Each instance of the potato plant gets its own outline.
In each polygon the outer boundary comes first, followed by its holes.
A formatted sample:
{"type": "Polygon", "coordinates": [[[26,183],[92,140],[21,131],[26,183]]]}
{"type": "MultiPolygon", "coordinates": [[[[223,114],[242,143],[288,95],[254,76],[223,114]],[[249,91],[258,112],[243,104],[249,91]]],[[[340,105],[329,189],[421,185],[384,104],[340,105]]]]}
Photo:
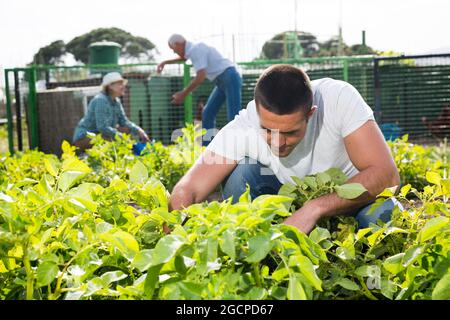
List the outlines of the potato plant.
{"type": "Polygon", "coordinates": [[[148,153],[142,156],[134,156],[131,151],[131,140],[126,136],[111,142],[96,138],[94,145],[85,158],[78,158],[73,147],[64,142],[62,159],[35,151],[28,151],[12,157],[5,156],[0,163],[0,299],[235,299],[450,299],[450,209],[446,199],[450,196],[450,183],[440,165],[423,174],[426,184],[419,188],[406,183],[396,195],[387,189],[380,195],[375,205],[394,195],[405,205],[406,210],[394,209],[392,220],[387,223],[378,222],[360,230],[352,217],[337,217],[321,222],[308,236],[281,222],[306,201],[334,191],[343,198],[355,198],[366,190],[359,184],[347,184],[345,175],[335,168],[285,184],[278,195],[264,195],[252,200],[248,189],[235,205],[229,200],[195,204],[181,210],[168,211],[169,191],[192,164],[202,150],[194,147],[197,134],[194,127],[188,127],[173,145],[167,146],[157,143],[148,146],[148,153]],[[172,231],[167,235],[163,230],[163,225],[168,225],[172,231]]]}

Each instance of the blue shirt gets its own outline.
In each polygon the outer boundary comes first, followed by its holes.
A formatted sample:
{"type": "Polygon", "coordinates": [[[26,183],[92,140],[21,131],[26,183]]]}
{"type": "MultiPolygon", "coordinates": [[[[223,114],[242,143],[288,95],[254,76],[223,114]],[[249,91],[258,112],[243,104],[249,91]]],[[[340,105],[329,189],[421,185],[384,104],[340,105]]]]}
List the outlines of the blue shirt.
{"type": "Polygon", "coordinates": [[[219,75],[228,68],[235,65],[229,60],[225,58],[213,47],[208,46],[204,43],[192,43],[187,41],[185,49],[185,58],[190,59],[197,73],[200,70],[205,69],[206,76],[211,82],[219,75]]]}
{"type": "Polygon", "coordinates": [[[132,134],[137,134],[139,127],[128,119],[125,114],[122,104],[118,98],[114,99],[102,92],[98,94],[90,101],[86,115],[80,120],[75,130],[73,138],[73,142],[85,137],[87,132],[100,133],[108,137],[113,138],[117,133],[116,126],[126,127],[130,129],[132,134]]]}

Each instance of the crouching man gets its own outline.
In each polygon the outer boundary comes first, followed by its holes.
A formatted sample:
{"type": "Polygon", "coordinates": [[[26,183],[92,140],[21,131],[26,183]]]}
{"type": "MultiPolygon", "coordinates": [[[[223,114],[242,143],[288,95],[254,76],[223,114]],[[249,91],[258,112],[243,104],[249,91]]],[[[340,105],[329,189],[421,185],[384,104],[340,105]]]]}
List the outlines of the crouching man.
{"type": "Polygon", "coordinates": [[[175,187],[170,198],[170,209],[178,209],[204,200],[222,182],[224,199],[232,196],[235,203],[249,184],[252,199],[262,194],[276,194],[283,183],[290,182],[292,176],[302,177],[336,167],[342,169],[351,182],[361,183],[368,191],[353,200],[342,199],[335,194],[326,195],[310,201],[283,222],[308,234],[321,218],[342,214],[354,214],[361,228],[379,219],[387,222],[396,203],[391,198],[369,216],[365,214],[377,195],[388,187],[398,186],[400,182],[399,174],[384,138],[374,119],[372,111],[355,88],[348,83],[328,78],[311,81],[302,70],[290,65],[274,65],[265,70],[256,84],[254,98],[236,118],[219,131],[202,155],[175,187]]]}

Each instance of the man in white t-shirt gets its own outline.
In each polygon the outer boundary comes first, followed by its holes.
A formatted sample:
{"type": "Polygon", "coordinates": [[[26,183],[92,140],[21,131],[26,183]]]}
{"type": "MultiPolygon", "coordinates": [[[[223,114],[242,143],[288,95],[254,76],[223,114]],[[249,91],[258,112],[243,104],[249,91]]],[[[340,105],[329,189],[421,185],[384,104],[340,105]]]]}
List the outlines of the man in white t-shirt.
{"type": "Polygon", "coordinates": [[[341,199],[335,194],[325,195],[308,202],[284,222],[306,233],[310,232],[321,218],[341,214],[357,212],[358,227],[365,227],[378,218],[388,221],[395,203],[391,199],[369,216],[365,214],[377,195],[386,188],[400,185],[399,174],[384,138],[374,119],[372,111],[355,88],[346,82],[328,78],[311,81],[302,70],[290,65],[274,65],[265,70],[256,84],[253,101],[231,122],[220,131],[199,159],[174,188],[170,200],[171,209],[178,209],[204,200],[224,180],[224,198],[231,196],[236,202],[249,183],[251,198],[264,194],[276,194],[283,183],[292,181],[292,176],[302,177],[336,167],[342,169],[351,182],[361,183],[369,191],[354,200],[341,199]]]}
{"type": "MultiPolygon", "coordinates": [[[[215,127],[215,119],[220,108],[226,101],[227,109],[227,115],[228,121],[232,121],[239,112],[241,108],[241,93],[242,79],[235,66],[231,61],[223,57],[216,49],[201,42],[197,43],[193,43],[186,40],[182,35],[174,34],[169,38],[168,42],[169,46],[179,57],[174,59],[161,62],[157,67],[157,72],[161,73],[166,64],[179,62],[189,59],[196,71],[196,76],[187,87],[180,91],[173,94],[172,104],[181,104],[187,95],[191,92],[207,78],[214,83],[215,86],[208,99],[202,113],[202,128],[206,129],[208,133],[206,137],[211,137],[215,127]]],[[[206,146],[209,141],[205,141],[206,146]]]]}

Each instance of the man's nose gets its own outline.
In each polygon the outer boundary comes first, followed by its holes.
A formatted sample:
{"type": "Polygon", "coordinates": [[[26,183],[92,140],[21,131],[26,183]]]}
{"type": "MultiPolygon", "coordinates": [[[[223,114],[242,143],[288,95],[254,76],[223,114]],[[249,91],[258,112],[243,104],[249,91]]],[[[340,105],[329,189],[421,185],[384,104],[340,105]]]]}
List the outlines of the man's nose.
{"type": "Polygon", "coordinates": [[[286,137],[278,131],[273,131],[271,137],[271,143],[273,147],[281,147],[285,145],[286,143],[286,137]]]}

